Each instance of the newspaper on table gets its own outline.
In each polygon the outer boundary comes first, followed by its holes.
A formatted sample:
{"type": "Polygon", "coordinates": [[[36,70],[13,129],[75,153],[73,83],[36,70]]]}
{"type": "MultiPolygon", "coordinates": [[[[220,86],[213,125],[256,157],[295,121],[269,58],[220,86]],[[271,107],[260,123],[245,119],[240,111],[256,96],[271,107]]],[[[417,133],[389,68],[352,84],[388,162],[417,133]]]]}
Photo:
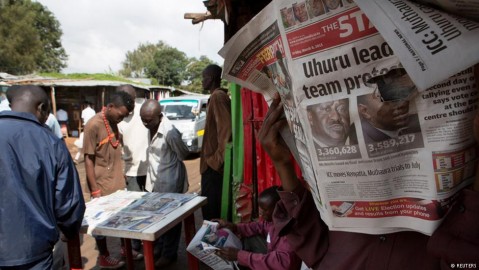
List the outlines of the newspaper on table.
{"type": "Polygon", "coordinates": [[[95,228],[105,228],[134,231],[139,232],[144,230],[163,219],[169,213],[179,207],[186,202],[198,196],[195,194],[161,193],[151,192],[153,193],[142,192],[118,191],[110,195],[94,199],[86,204],[86,209],[82,226],[88,225],[88,233],[91,234],[95,228]]]}
{"type": "MultiPolygon", "coordinates": [[[[456,192],[473,181],[477,153],[472,131],[472,120],[477,110],[478,95],[471,65],[478,61],[476,22],[456,19],[471,29],[447,44],[448,48],[437,52],[434,58],[421,57],[428,68],[439,67],[441,75],[422,73],[413,83],[404,68],[411,60],[400,60],[391,47],[360,8],[352,0],[332,1],[303,1],[280,0],[272,2],[231,38],[219,52],[225,59],[223,77],[262,94],[269,103],[272,95],[279,91],[289,126],[282,134],[289,133],[293,139],[288,144],[302,168],[303,175],[309,185],[321,216],[330,229],[373,234],[410,230],[431,234],[444,218],[454,201],[456,192]],[[464,61],[464,57],[456,55],[469,50],[467,57],[477,60],[464,61]],[[463,38],[471,42],[469,48],[461,42],[463,38]],[[448,78],[442,78],[452,70],[456,73],[448,78]],[[426,90],[416,85],[430,85],[426,90]],[[450,51],[455,51],[455,57],[450,56],[450,51]]],[[[402,2],[418,7],[415,3],[391,0],[388,4],[402,2]]],[[[415,38],[428,42],[424,35],[415,38]]],[[[422,53],[429,48],[425,47],[416,52],[422,53]]]]}
{"type": "Polygon", "coordinates": [[[239,238],[232,232],[228,229],[224,228],[218,229],[218,223],[205,220],[200,228],[188,246],[187,251],[212,268],[216,270],[232,270],[237,269],[236,263],[228,261],[215,254],[215,251],[224,247],[233,247],[238,249],[242,249],[242,244],[239,238]]]}

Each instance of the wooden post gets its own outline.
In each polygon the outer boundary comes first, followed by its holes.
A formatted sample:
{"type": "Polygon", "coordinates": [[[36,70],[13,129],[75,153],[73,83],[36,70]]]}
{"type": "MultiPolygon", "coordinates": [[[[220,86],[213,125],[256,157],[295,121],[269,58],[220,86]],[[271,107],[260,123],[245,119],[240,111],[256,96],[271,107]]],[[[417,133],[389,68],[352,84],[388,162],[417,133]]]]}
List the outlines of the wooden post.
{"type": "Polygon", "coordinates": [[[69,239],[67,243],[68,251],[68,257],[70,268],[72,270],[74,270],[83,269],[82,264],[81,252],[80,247],[80,239],[79,234],[77,234],[71,239],[69,239]]]}
{"type": "Polygon", "coordinates": [[[104,107],[105,105],[105,87],[102,88],[101,99],[101,107],[104,107]]]}
{"type": "Polygon", "coordinates": [[[50,87],[51,91],[50,96],[51,94],[52,110],[53,110],[52,113],[53,113],[55,117],[57,117],[56,113],[57,109],[55,108],[57,108],[56,103],[55,90],[54,86],[52,86],[50,87]]]}

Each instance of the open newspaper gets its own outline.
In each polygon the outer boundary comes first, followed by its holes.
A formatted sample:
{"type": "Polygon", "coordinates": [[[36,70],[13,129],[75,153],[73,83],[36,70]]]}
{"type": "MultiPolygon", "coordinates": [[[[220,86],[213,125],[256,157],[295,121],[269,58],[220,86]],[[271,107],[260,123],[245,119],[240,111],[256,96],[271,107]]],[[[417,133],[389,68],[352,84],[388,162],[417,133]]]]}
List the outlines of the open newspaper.
{"type": "MultiPolygon", "coordinates": [[[[430,44],[414,50],[418,57],[414,59],[400,58],[374,25],[383,23],[382,19],[374,22],[352,1],[302,1],[278,0],[271,3],[230,39],[220,52],[225,59],[223,76],[227,79],[264,95],[266,102],[270,101],[273,94],[279,91],[289,125],[288,131],[292,136],[292,150],[300,164],[322,217],[330,229],[376,234],[408,230],[431,234],[440,223],[453,203],[456,192],[473,181],[477,154],[475,142],[472,136],[472,120],[477,109],[478,99],[472,65],[478,62],[479,47],[473,45],[479,41],[478,24],[467,19],[454,17],[454,26],[463,33],[447,44],[447,50],[430,44]],[[405,72],[418,65],[415,59],[422,60],[427,72],[405,72]],[[425,56],[433,51],[434,57],[425,56]]],[[[383,2],[392,8],[400,2],[422,10],[445,14],[413,2],[392,1],[359,1],[375,6],[375,13],[393,13],[381,9],[383,2]]],[[[415,36],[405,30],[401,34],[411,45],[417,40],[427,43],[434,38],[425,33],[415,36]]],[[[436,30],[432,21],[428,30],[431,36],[436,30]]],[[[437,35],[446,36],[444,27],[437,35]]],[[[384,31],[395,32],[392,26],[384,31]]],[[[422,20],[435,20],[426,16],[422,20]]],[[[412,23],[406,20],[400,25],[412,23]]]]}
{"type": "Polygon", "coordinates": [[[125,191],[121,190],[110,195],[101,197],[88,202],[82,225],[88,227],[88,233],[92,234],[96,228],[104,228],[140,232],[160,221],[169,213],[179,207],[183,204],[197,196],[196,194],[162,193],[151,192],[153,193],[125,191]]]}
{"type": "Polygon", "coordinates": [[[224,247],[233,247],[238,249],[242,249],[242,245],[240,239],[232,232],[227,228],[218,229],[218,223],[205,220],[201,227],[187,247],[187,251],[212,268],[216,270],[231,270],[238,269],[236,263],[225,260],[216,254],[215,251],[224,247]]]}

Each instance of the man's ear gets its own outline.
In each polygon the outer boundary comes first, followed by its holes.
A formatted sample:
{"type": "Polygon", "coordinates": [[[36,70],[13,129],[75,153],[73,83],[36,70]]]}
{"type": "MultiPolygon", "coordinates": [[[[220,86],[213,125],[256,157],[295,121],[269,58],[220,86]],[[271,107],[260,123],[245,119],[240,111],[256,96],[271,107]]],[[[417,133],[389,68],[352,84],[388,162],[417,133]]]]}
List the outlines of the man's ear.
{"type": "Polygon", "coordinates": [[[42,102],[37,105],[36,111],[36,115],[37,119],[41,122],[46,122],[47,119],[49,114],[49,109],[48,104],[42,102]]]}
{"type": "Polygon", "coordinates": [[[312,116],[313,112],[309,110],[308,109],[307,114],[308,120],[311,126],[314,124],[313,121],[313,114],[312,116]]]}
{"type": "Polygon", "coordinates": [[[37,107],[37,111],[38,111],[45,114],[49,114],[48,104],[41,102],[43,103],[39,103],[37,107]]]}
{"type": "Polygon", "coordinates": [[[371,115],[369,114],[368,107],[365,105],[360,103],[359,105],[358,103],[358,110],[361,117],[367,120],[371,119],[371,115]]]}

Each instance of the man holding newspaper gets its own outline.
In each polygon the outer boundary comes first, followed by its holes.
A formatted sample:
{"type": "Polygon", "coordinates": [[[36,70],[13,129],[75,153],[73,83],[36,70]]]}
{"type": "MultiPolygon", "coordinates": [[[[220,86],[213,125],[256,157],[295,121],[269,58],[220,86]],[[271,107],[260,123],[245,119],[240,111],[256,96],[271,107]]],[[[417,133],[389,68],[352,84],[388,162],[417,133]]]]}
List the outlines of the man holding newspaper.
{"type": "MultiPolygon", "coordinates": [[[[271,158],[282,181],[282,191],[279,191],[281,199],[276,208],[273,219],[279,231],[287,227],[292,230],[287,236],[290,244],[303,261],[310,267],[314,269],[346,269],[351,270],[358,269],[446,269],[453,268],[457,264],[467,264],[474,268],[479,266],[479,192],[479,174],[476,174],[476,179],[473,185],[460,192],[460,198],[442,224],[431,237],[415,232],[400,232],[388,234],[373,235],[349,232],[331,231],[322,221],[311,195],[297,178],[290,158],[289,149],[280,134],[279,130],[287,124],[286,120],[280,117],[283,113],[283,106],[277,94],[270,107],[258,136],[263,147],[271,158]]],[[[474,120],[474,137],[479,143],[479,113],[474,120]]],[[[476,70],[476,76],[479,75],[479,66],[476,70]]]]}
{"type": "MultiPolygon", "coordinates": [[[[477,79],[478,47],[469,45],[479,43],[479,16],[472,17],[477,21],[450,15],[450,8],[435,0],[438,6],[428,6],[420,1],[391,1],[369,0],[342,1],[340,5],[328,7],[325,14],[316,16],[289,28],[280,23],[279,11],[294,5],[295,1],[273,1],[231,38],[219,53],[225,58],[224,77],[262,94],[271,106],[258,137],[272,159],[282,181],[283,188],[273,219],[279,230],[286,228],[292,231],[287,236],[294,249],[308,266],[317,269],[429,269],[476,268],[479,263],[479,181],[476,172],[478,159],[477,144],[479,136],[473,137],[473,118],[475,129],[479,128],[477,79]],[[277,51],[281,51],[292,77],[291,93],[295,102],[291,108],[278,93],[279,89],[264,88],[267,77],[258,72],[266,65],[271,66],[278,62],[277,51]],[[311,157],[298,159],[303,168],[313,168],[302,172],[310,191],[297,180],[289,155],[290,151],[297,157],[311,157]],[[351,130],[356,130],[357,143],[347,137],[351,130]],[[312,118],[323,119],[323,126],[316,126],[320,121],[312,118]]],[[[460,16],[468,14],[462,5],[474,10],[474,4],[465,1],[460,4],[449,1],[457,9],[452,12],[460,16]]]]}

